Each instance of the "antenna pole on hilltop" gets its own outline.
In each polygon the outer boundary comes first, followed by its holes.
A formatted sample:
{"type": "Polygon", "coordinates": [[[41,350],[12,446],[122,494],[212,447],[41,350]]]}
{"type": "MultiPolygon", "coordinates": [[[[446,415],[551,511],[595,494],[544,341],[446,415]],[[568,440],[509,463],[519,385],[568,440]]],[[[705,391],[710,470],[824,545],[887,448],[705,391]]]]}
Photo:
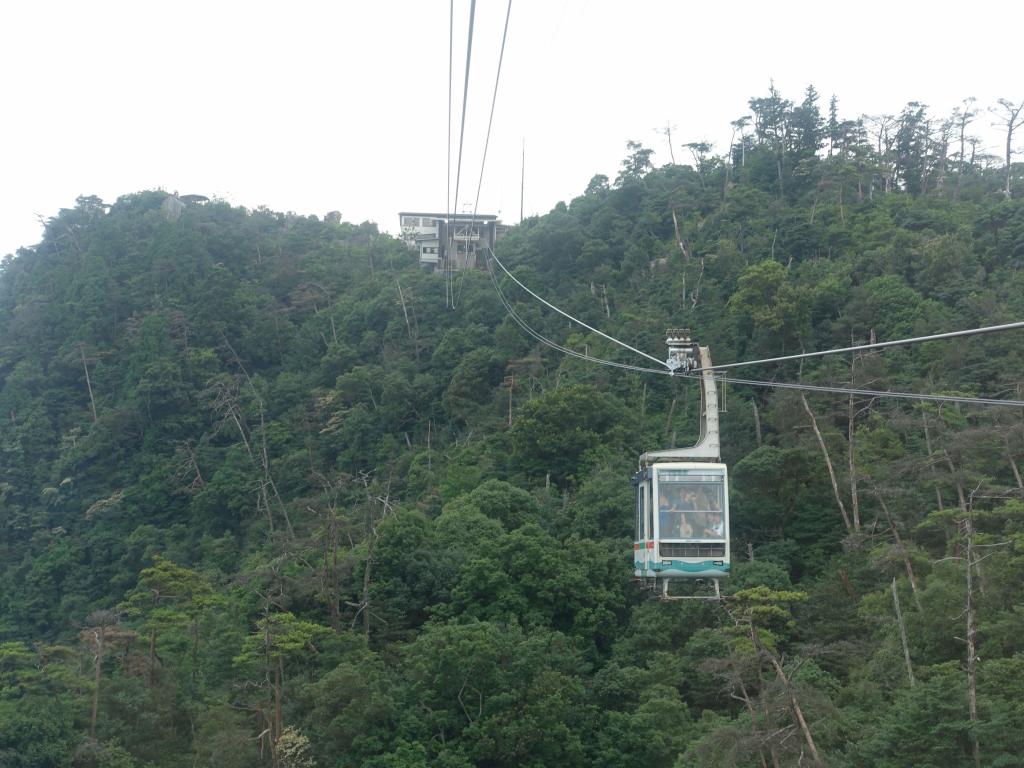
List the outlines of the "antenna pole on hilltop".
{"type": "Polygon", "coordinates": [[[520,224],[523,220],[524,205],[523,203],[524,199],[525,179],[525,138],[522,139],[522,152],[521,175],[521,189],[520,212],[520,224]]]}

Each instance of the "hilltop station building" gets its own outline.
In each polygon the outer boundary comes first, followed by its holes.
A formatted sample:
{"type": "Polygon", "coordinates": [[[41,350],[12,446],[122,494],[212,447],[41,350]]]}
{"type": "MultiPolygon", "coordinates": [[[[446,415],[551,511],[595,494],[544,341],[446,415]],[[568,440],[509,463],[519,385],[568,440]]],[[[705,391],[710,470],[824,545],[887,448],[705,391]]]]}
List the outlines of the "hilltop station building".
{"type": "Polygon", "coordinates": [[[418,251],[420,266],[432,271],[446,264],[450,257],[450,267],[456,270],[474,269],[485,265],[484,255],[504,233],[506,228],[495,215],[461,213],[455,214],[412,212],[399,212],[401,237],[410,248],[418,251]],[[451,225],[451,237],[449,237],[449,221],[451,225]],[[449,239],[452,246],[449,254],[449,239]]]}

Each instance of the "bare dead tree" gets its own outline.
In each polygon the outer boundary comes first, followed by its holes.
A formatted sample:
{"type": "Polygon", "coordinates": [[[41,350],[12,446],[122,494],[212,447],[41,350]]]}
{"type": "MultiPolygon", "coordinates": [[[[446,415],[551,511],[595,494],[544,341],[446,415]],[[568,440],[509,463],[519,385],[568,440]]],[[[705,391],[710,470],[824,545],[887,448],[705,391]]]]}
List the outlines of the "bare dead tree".
{"type": "Polygon", "coordinates": [[[826,444],[817,423],[816,417],[810,407],[805,395],[801,393],[800,397],[805,411],[809,416],[814,434],[824,457],[834,496],[848,534],[854,532],[847,510],[840,493],[835,470],[826,444]]]}
{"type": "Polygon", "coordinates": [[[922,418],[930,472],[932,476],[934,489],[937,503],[937,507],[940,512],[944,509],[943,499],[938,480],[936,467],[933,459],[934,453],[926,410],[921,410],[922,418]]]}
{"type": "Polygon", "coordinates": [[[770,755],[773,768],[778,768],[779,762],[774,746],[765,730],[770,722],[764,697],[755,707],[755,700],[744,676],[750,675],[749,665],[734,650],[730,650],[729,655],[722,659],[708,660],[703,666],[721,678],[731,698],[742,702],[748,714],[751,738],[756,747],[760,764],[764,768],[768,768],[768,759],[765,752],[770,755]]]}
{"type": "Polygon", "coordinates": [[[257,485],[257,505],[267,515],[269,530],[273,534],[274,524],[271,497],[275,500],[290,538],[294,538],[294,531],[287,508],[278,490],[270,469],[270,457],[266,438],[265,409],[264,402],[242,361],[226,336],[221,333],[222,342],[233,358],[257,405],[260,424],[258,435],[260,444],[255,443],[255,437],[249,429],[238,397],[240,380],[238,376],[215,376],[208,383],[202,394],[208,401],[212,410],[235,424],[251,462],[261,475],[257,485]]]}
{"type": "MultiPolygon", "coordinates": [[[[883,177],[885,194],[891,192],[894,186],[896,165],[892,160],[892,150],[895,140],[895,133],[893,129],[897,124],[897,118],[892,115],[883,114],[874,116],[864,115],[863,119],[868,135],[875,140],[877,156],[881,164],[880,171],[883,177]]],[[[873,195],[873,182],[869,195],[869,200],[873,195]]]]}
{"type": "Polygon", "coordinates": [[[705,174],[708,164],[708,154],[711,150],[712,146],[710,142],[703,141],[686,143],[685,147],[689,149],[694,160],[695,168],[698,174],[702,189],[706,189],[705,174]]]}
{"type": "Polygon", "coordinates": [[[897,549],[902,557],[916,606],[919,612],[923,611],[920,601],[917,583],[911,559],[908,551],[890,512],[889,508],[881,492],[875,487],[874,494],[882,509],[894,538],[897,549]]]}
{"type": "Polygon", "coordinates": [[[752,116],[745,115],[730,123],[740,134],[741,160],[741,168],[745,167],[746,145],[746,137],[745,130],[750,124],[752,116]]]}
{"type": "Polygon", "coordinates": [[[980,744],[977,733],[979,719],[977,705],[977,628],[973,597],[973,573],[974,569],[973,540],[973,523],[972,514],[968,514],[963,521],[966,544],[966,602],[965,606],[966,632],[968,701],[969,717],[972,724],[971,735],[972,757],[976,768],[981,767],[980,744]]]}
{"type": "Polygon", "coordinates": [[[87,362],[84,351],[84,345],[79,344],[79,349],[89,396],[93,422],[94,424],[98,421],[96,405],[87,362]]]}
{"type": "Polygon", "coordinates": [[[665,136],[670,155],[671,163],[676,166],[676,158],[675,160],[672,136],[672,131],[675,126],[668,121],[666,121],[666,126],[662,129],[656,129],[658,133],[665,136]]]}
{"type": "Polygon", "coordinates": [[[413,344],[415,360],[419,363],[420,355],[420,348],[418,323],[414,332],[413,324],[410,320],[410,315],[406,300],[405,294],[399,280],[396,277],[396,283],[398,290],[399,298],[403,313],[408,335],[413,344]]]}
{"type": "Polygon", "coordinates": [[[1010,444],[1008,436],[1004,435],[1005,456],[1010,466],[1018,489],[1024,491],[1024,479],[1018,466],[1012,450],[1010,444]]]}
{"type": "Polygon", "coordinates": [[[747,115],[730,122],[732,130],[728,147],[726,153],[726,170],[722,192],[723,203],[731,183],[733,164],[733,152],[735,144],[736,133],[739,132],[741,137],[740,148],[741,146],[741,167],[745,166],[745,160],[746,138],[744,131],[750,122],[751,116],[747,115]]]}
{"type": "Polygon", "coordinates": [[[124,630],[119,627],[120,616],[113,610],[96,610],[86,620],[86,626],[80,633],[79,638],[82,646],[91,652],[94,668],[94,680],[90,719],[90,737],[94,739],[98,717],[101,688],[103,659],[109,642],[119,639],[129,642],[137,636],[132,630],[124,630]]]}
{"type": "Polygon", "coordinates": [[[896,579],[894,576],[891,583],[891,588],[898,627],[909,680],[910,687],[914,687],[916,682],[913,671],[905,623],[904,622],[897,587],[896,579]]]}
{"type": "Polygon", "coordinates": [[[785,688],[794,717],[797,721],[801,732],[815,765],[823,765],[815,744],[812,733],[804,715],[791,680],[786,674],[780,660],[761,640],[755,625],[751,622],[749,626],[750,637],[755,649],[766,658],[776,674],[777,679],[785,688]]]}
{"type": "MultiPolygon", "coordinates": [[[[319,590],[327,608],[330,625],[335,632],[341,632],[340,591],[341,566],[339,555],[342,536],[342,521],[339,508],[343,489],[351,478],[343,477],[333,481],[319,472],[314,472],[323,489],[324,508],[322,511],[307,506],[308,511],[320,517],[321,525],[318,533],[320,541],[321,562],[319,568],[309,565],[311,569],[318,572],[319,590]]],[[[352,534],[350,529],[347,533],[351,544],[352,534]]]]}
{"type": "Polygon", "coordinates": [[[756,439],[756,444],[759,449],[762,445],[762,430],[759,410],[756,403],[756,400],[752,399],[751,403],[753,411],[753,415],[756,439]]]}
{"type": "MultiPolygon", "coordinates": [[[[943,448],[942,453],[955,485],[957,491],[958,501],[962,520],[972,519],[973,513],[973,505],[965,490],[962,474],[957,469],[947,449],[943,448]]],[[[984,575],[979,561],[974,561],[974,568],[978,576],[980,594],[985,594],[984,575]]]]}
{"type": "Polygon", "coordinates": [[[1001,98],[997,100],[1000,109],[993,108],[989,110],[1000,119],[999,125],[1005,128],[1006,133],[1005,150],[1005,186],[1003,192],[1005,197],[1009,199],[1011,195],[1011,183],[1012,175],[1011,170],[1013,149],[1012,145],[1014,132],[1024,121],[1024,115],[1021,114],[1024,109],[1024,101],[1017,105],[1005,98],[1001,98]]]}
{"type": "MultiPolygon", "coordinates": [[[[854,530],[859,531],[861,526],[860,521],[860,511],[855,454],[855,420],[856,414],[854,397],[851,393],[848,399],[848,467],[851,498],[851,506],[854,530]]],[[[852,365],[851,367],[851,379],[852,377],[852,365]]]]}
{"type": "Polygon", "coordinates": [[[378,526],[392,510],[390,499],[390,478],[382,492],[373,484],[371,476],[364,472],[360,476],[366,499],[364,518],[366,552],[360,601],[349,605],[357,609],[353,618],[353,625],[362,616],[364,634],[369,640],[371,629],[371,602],[370,595],[375,545],[379,536],[378,526]]]}
{"type": "Polygon", "coordinates": [[[699,269],[695,285],[690,295],[691,303],[691,310],[696,308],[699,301],[702,281],[705,270],[705,258],[702,256],[699,261],[699,269]]]}
{"type": "Polygon", "coordinates": [[[196,449],[191,439],[179,442],[175,447],[175,456],[179,462],[174,475],[175,481],[181,484],[176,492],[192,496],[204,487],[205,481],[200,470],[196,453],[196,449]]]}
{"type": "Polygon", "coordinates": [[[968,97],[962,101],[962,106],[955,109],[952,118],[956,126],[959,142],[957,180],[954,190],[953,199],[958,201],[966,164],[967,128],[978,114],[973,108],[975,97],[968,97]]]}

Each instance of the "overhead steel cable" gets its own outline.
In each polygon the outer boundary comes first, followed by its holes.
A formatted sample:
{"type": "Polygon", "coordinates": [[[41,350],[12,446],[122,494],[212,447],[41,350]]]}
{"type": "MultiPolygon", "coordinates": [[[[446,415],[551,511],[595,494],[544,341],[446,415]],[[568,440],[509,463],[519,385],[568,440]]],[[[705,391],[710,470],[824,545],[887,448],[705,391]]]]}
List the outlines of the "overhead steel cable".
{"type": "MultiPolygon", "coordinates": [[[[772,359],[690,369],[686,371],[667,369],[667,364],[578,320],[533,292],[514,276],[495,255],[489,247],[488,271],[501,302],[515,322],[534,338],[552,348],[574,357],[592,362],[640,372],[697,379],[703,371],[793,359],[804,357],[913,343],[1007,330],[1024,327],[1024,322],[1019,322],[892,341],[828,351],[772,359]],[[565,347],[545,337],[534,330],[519,317],[504,295],[491,266],[491,260],[498,264],[508,277],[531,296],[570,320],[625,348],[663,365],[663,369],[653,369],[597,358],[565,347]]],[[[1024,401],[992,398],[915,393],[899,391],[836,387],[799,383],[752,380],[719,375],[718,379],[727,383],[766,388],[801,390],[825,393],[921,401],[1014,407],[1024,407],[1024,401]]]]}
{"type": "MultiPolygon", "coordinates": [[[[764,359],[723,364],[710,366],[707,370],[722,370],[734,368],[795,360],[876,349],[920,343],[924,342],[1024,328],[1024,320],[1005,324],[929,335],[834,349],[803,353],[764,359]]],[[[692,369],[692,373],[706,369],[692,369]]]]}
{"type": "MultiPolygon", "coordinates": [[[[751,380],[719,375],[717,380],[729,383],[765,388],[799,390],[823,393],[912,400],[930,402],[944,402],[974,405],[985,405],[1015,407],[1024,407],[1024,401],[962,396],[925,394],[899,391],[836,387],[798,383],[751,380]]],[[[582,353],[557,343],[536,331],[519,316],[503,292],[488,259],[488,271],[500,301],[512,319],[529,335],[548,347],[565,354],[585,361],[638,372],[698,379],[699,371],[695,369],[686,372],[649,368],[612,361],[582,353]]],[[[495,262],[500,263],[491,251],[491,257],[495,262]]]]}
{"type": "Polygon", "coordinates": [[[591,362],[638,372],[671,375],[670,371],[663,369],[654,369],[608,360],[577,351],[559,344],[539,333],[521,318],[504,294],[488,259],[487,262],[488,272],[500,301],[512,319],[529,335],[543,344],[564,354],[591,362]]]}
{"type": "MultiPolygon", "coordinates": [[[[498,62],[493,94],[481,164],[480,172],[470,227],[470,235],[475,229],[476,219],[484,174],[498,91],[511,10],[512,0],[508,0],[506,16],[498,62]]],[[[464,281],[464,271],[460,275],[458,292],[452,306],[456,306],[461,295],[464,281]]]]}
{"type": "MultiPolygon", "coordinates": [[[[476,0],[471,0],[467,46],[467,50],[462,108],[461,115],[459,146],[456,177],[455,194],[453,201],[455,208],[454,217],[457,221],[458,211],[458,198],[461,176],[461,166],[464,142],[464,134],[468,95],[468,86],[470,77],[472,48],[476,0]]],[[[446,259],[449,285],[453,287],[451,280],[452,271],[453,267],[449,253],[446,259]]],[[[454,297],[452,293],[451,305],[454,309],[454,297]]],[[[454,243],[453,238],[449,235],[449,242],[454,243]]],[[[450,224],[449,233],[451,233],[452,228],[450,224]]]]}
{"type": "MultiPolygon", "coordinates": [[[[448,91],[448,122],[447,145],[447,173],[446,210],[446,224],[450,222],[452,209],[451,188],[451,133],[452,111],[453,69],[454,10],[454,0],[450,0],[449,39],[449,68],[448,91]]],[[[447,279],[447,264],[446,267],[446,307],[450,302],[449,285],[447,279]]]]}
{"type": "MultiPolygon", "coordinates": [[[[800,390],[815,392],[870,397],[904,399],[922,401],[958,403],[962,404],[1024,407],[1024,401],[992,398],[946,395],[926,394],[886,390],[874,390],[857,388],[835,387],[798,383],[765,381],[742,379],[721,375],[718,380],[728,383],[765,388],[800,390]]],[[[689,378],[699,379],[699,374],[691,371],[679,375],[689,378]]]]}
{"type": "Polygon", "coordinates": [[[488,248],[491,257],[501,268],[509,278],[530,295],[551,309],[592,332],[618,345],[654,362],[667,369],[667,363],[654,357],[599,330],[576,318],[544,299],[526,286],[513,275],[494,254],[493,249],[488,248]]]}

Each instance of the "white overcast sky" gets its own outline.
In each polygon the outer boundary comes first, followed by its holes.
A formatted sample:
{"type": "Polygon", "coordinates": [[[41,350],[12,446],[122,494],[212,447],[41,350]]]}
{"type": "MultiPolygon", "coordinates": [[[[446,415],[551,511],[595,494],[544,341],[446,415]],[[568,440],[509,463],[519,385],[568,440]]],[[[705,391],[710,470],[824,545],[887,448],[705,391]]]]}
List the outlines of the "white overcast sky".
{"type": "MultiPolygon", "coordinates": [[[[207,0],[51,2],[3,2],[0,15],[0,255],[37,242],[42,232],[36,216],[49,217],[84,193],[112,202],[122,194],[153,188],[223,197],[233,204],[318,215],[337,209],[350,221],[372,220],[394,233],[399,210],[442,211],[446,206],[449,4],[446,0],[289,2],[207,0]]],[[[897,112],[911,99],[928,104],[932,117],[944,116],[969,95],[988,107],[1001,97],[1024,100],[1024,4],[1017,0],[967,2],[718,2],[591,0],[514,0],[480,209],[514,223],[519,217],[521,151],[526,146],[525,212],[540,213],[581,193],[594,173],[614,177],[630,138],[653,148],[657,164],[670,160],[664,137],[656,130],[671,122],[677,159],[683,162],[682,143],[708,139],[721,152],[729,140],[729,121],[749,112],[747,99],[765,94],[771,78],[786,97],[798,102],[809,82],[819,90],[823,112],[832,93],[839,95],[841,117],[897,112]]],[[[478,0],[458,208],[474,201],[506,6],[505,0],[478,0]]],[[[456,0],[454,138],[457,134],[470,0],[456,0]]],[[[992,116],[982,115],[974,126],[992,152],[1002,153],[992,116]]]]}

